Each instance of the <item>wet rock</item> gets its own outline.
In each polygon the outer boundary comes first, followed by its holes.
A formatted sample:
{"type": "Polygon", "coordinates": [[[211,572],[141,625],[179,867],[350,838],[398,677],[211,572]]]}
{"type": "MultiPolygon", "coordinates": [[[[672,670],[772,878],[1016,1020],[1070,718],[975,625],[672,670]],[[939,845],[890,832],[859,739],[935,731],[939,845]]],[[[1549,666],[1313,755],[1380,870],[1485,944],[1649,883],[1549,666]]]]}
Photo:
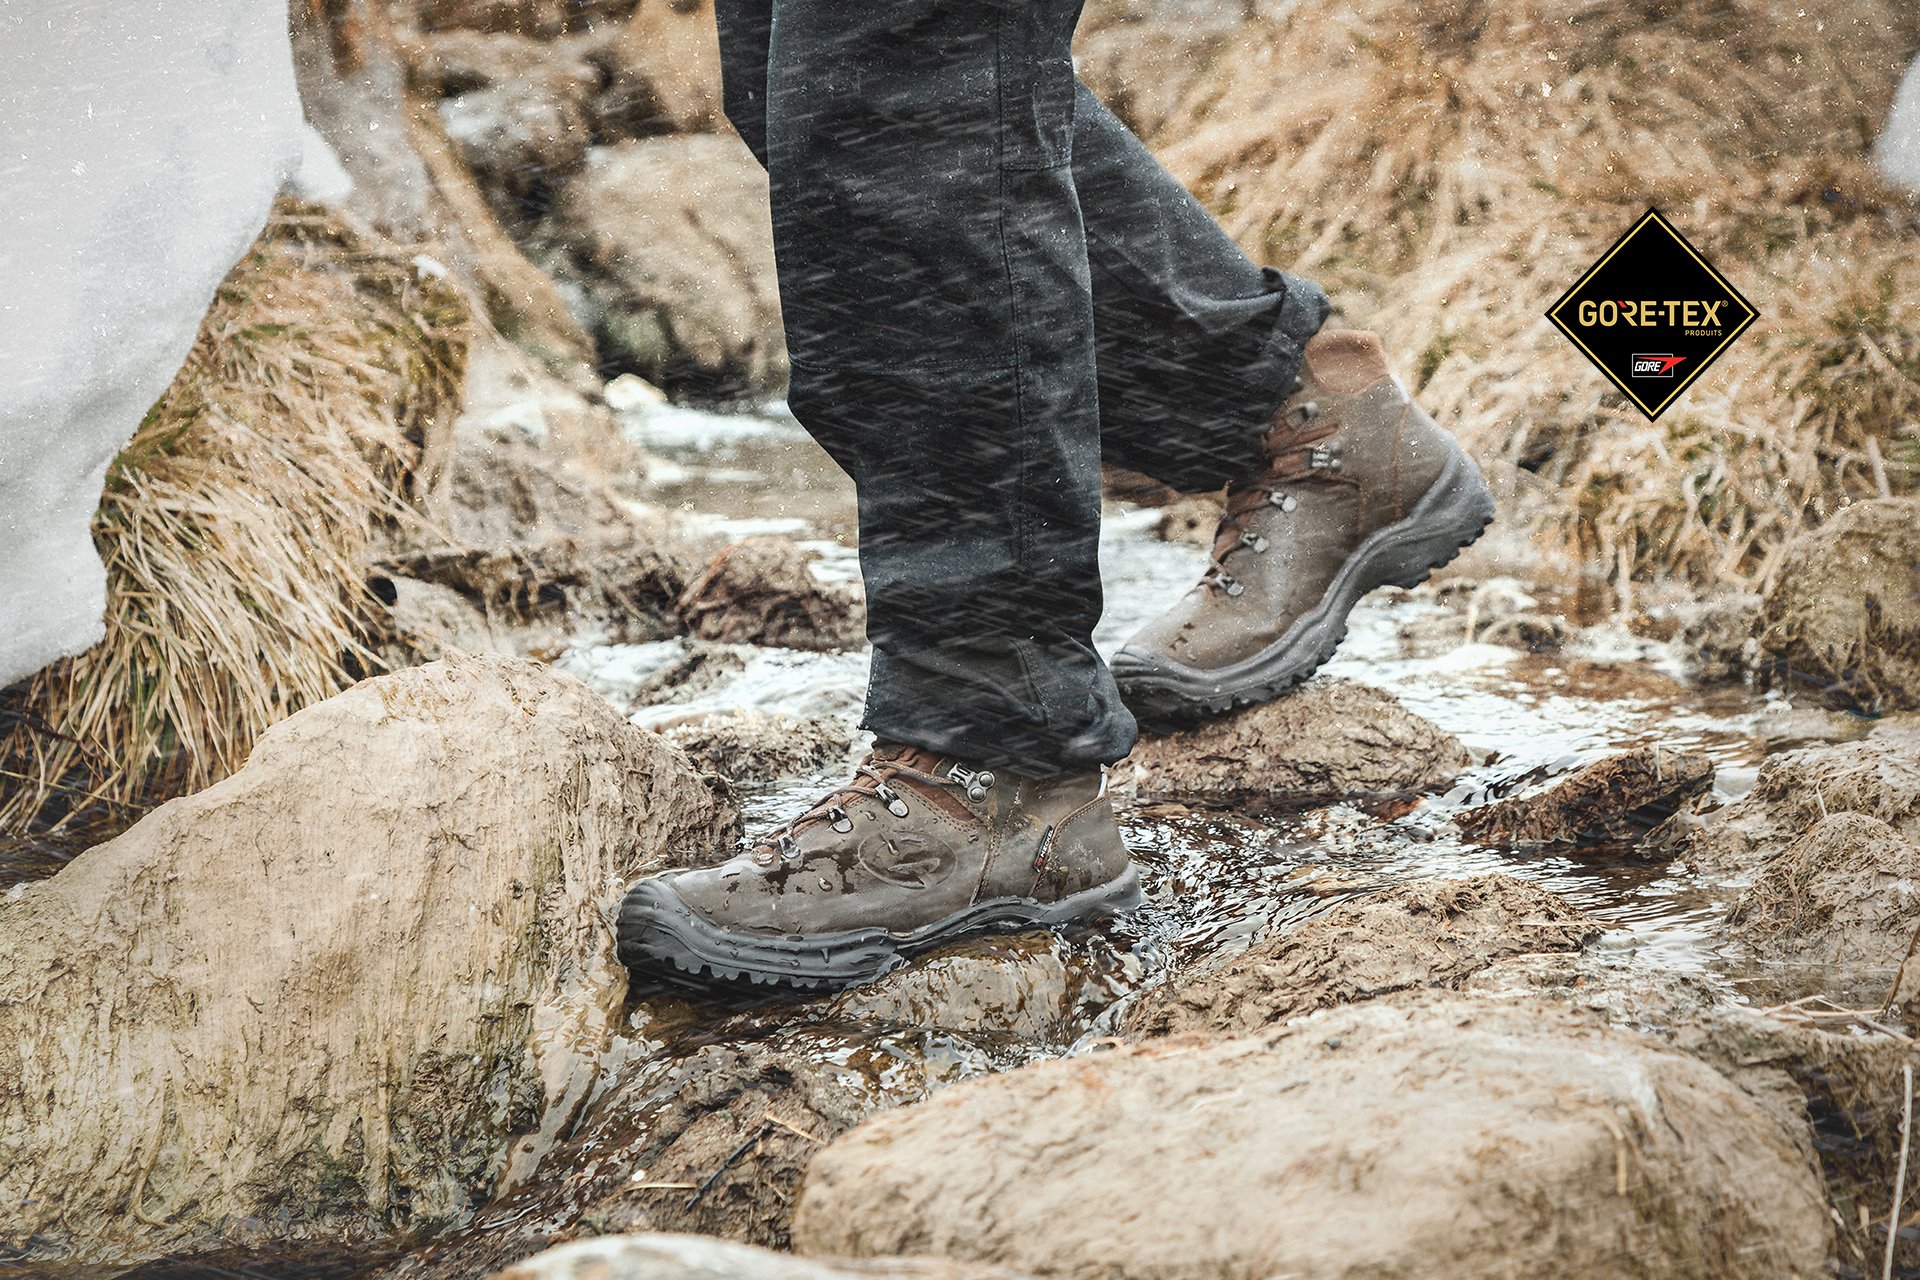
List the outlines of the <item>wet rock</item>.
{"type": "Polygon", "coordinates": [[[1736,594],[1713,599],[1682,611],[1673,643],[1686,665],[1689,674],[1696,682],[1707,683],[1743,680],[1751,664],[1754,651],[1753,633],[1760,609],[1761,597],[1751,594],[1736,594]]]}
{"type": "Polygon", "coordinates": [[[777,1025],[792,1013],[752,1011],[714,1024],[711,1010],[657,998],[639,1006],[636,1039],[623,1047],[635,1064],[613,1067],[596,1104],[545,1164],[547,1172],[480,1209],[472,1221],[381,1272],[380,1280],[451,1280],[478,1275],[578,1235],[644,1231],[692,1231],[775,1248],[787,1247],[790,1211],[807,1168],[824,1144],[872,1113],[924,1098],[946,1083],[1025,1060],[1021,1055],[985,1049],[960,1036],[920,1029],[864,1029],[849,1025],[777,1025]]]}
{"type": "Polygon", "coordinates": [[[1761,765],[1754,786],[1744,797],[1713,815],[1684,842],[1683,855],[1693,866],[1718,873],[1754,870],[1789,847],[1817,823],[1832,814],[1856,813],[1882,821],[1907,841],[1920,840],[1920,723],[1887,723],[1857,741],[1803,748],[1773,756],[1761,765]]]}
{"type": "Polygon", "coordinates": [[[1144,736],[1131,757],[1136,798],[1144,802],[1173,802],[1224,807],[1264,809],[1305,807],[1334,800],[1397,797],[1444,787],[1473,761],[1458,739],[1403,707],[1386,692],[1348,681],[1316,679],[1287,696],[1170,734],[1144,736]]]}
{"type": "Polygon", "coordinates": [[[894,972],[824,1001],[819,1014],[825,1022],[850,1025],[925,1027],[969,1035],[987,1041],[1011,1037],[1054,1052],[1063,1051],[1092,1026],[1097,1016],[1139,982],[1141,965],[1136,958],[1097,941],[1072,946],[1053,932],[1032,932],[1010,936],[978,936],[939,949],[894,972]]]}
{"type": "Polygon", "coordinates": [[[627,725],[584,685],[516,659],[461,657],[362,683],[269,729],[239,772],[203,792],[172,802],[51,877],[0,897],[0,1117],[0,1236],[34,1259],[123,1266],[168,1253],[291,1238],[374,1237],[454,1223],[497,1180],[523,1177],[580,1109],[594,1061],[614,1030],[625,990],[607,915],[625,877],[649,867],[634,851],[709,844],[719,817],[702,783],[660,739],[627,725]]]}
{"type": "Polygon", "coordinates": [[[498,1274],[493,1280],[1020,1280],[1013,1272],[933,1258],[894,1258],[863,1260],[811,1260],[748,1245],[685,1235],[655,1233],[604,1237],[563,1246],[541,1254],[498,1274]]]}
{"type": "Polygon", "coordinates": [[[1714,763],[1702,753],[1645,748],[1599,759],[1580,768],[1540,792],[1504,800],[1459,814],[1455,820],[1467,837],[1490,844],[1591,843],[1625,839],[1646,832],[1712,786],[1714,763]]]}
{"type": "Polygon", "coordinates": [[[1451,988],[1498,960],[1529,953],[1579,950],[1602,932],[1601,925],[1553,893],[1511,877],[1496,875],[1398,886],[1346,902],[1292,930],[1270,937],[1220,968],[1179,979],[1145,993],[1124,1019],[1127,1032],[1140,1037],[1195,1031],[1219,1036],[1244,1035],[1322,1008],[1414,988],[1451,988]]]}
{"type": "Polygon", "coordinates": [[[517,365],[475,372],[467,410],[455,433],[449,481],[433,501],[425,519],[409,518],[395,533],[383,559],[388,572],[453,588],[479,609],[497,629],[506,625],[524,633],[515,647],[549,657],[552,649],[583,637],[622,642],[648,641],[680,630],[674,606],[687,581],[677,536],[659,517],[641,512],[620,488],[620,477],[630,477],[637,461],[607,412],[545,375],[517,365]],[[530,632],[545,633],[543,649],[530,632]]]}
{"type": "MultiPolygon", "coordinates": [[[[1828,966],[1867,966],[1884,971],[1889,980],[1908,952],[1920,914],[1920,848],[1879,819],[1852,812],[1829,815],[1817,823],[1763,867],[1730,915],[1737,932],[1768,958],[1828,966]]],[[[1903,982],[1904,995],[1920,989],[1920,964],[1903,982]]]]}
{"type": "Polygon", "coordinates": [[[1794,539],[1787,547],[1765,593],[1758,620],[1757,644],[1760,675],[1771,684],[1813,692],[1836,703],[1880,710],[1920,708],[1920,497],[1859,502],[1844,508],[1823,525],[1794,539]]]}
{"type": "Polygon", "coordinates": [[[698,768],[736,783],[769,781],[814,773],[850,759],[853,733],[845,723],[820,717],[802,718],[753,710],[743,710],[725,715],[711,716],[665,729],[664,734],[687,752],[698,768]]]}
{"type": "Polygon", "coordinates": [[[712,397],[773,394],[785,383],[786,361],[771,247],[766,176],[736,137],[689,135],[627,142],[590,152],[586,168],[566,186],[543,234],[555,247],[544,261],[572,293],[581,322],[595,334],[604,363],[639,374],[671,391],[712,397]]]}
{"type": "Polygon", "coordinates": [[[677,608],[688,633],[706,640],[828,651],[856,649],[865,643],[865,615],[861,593],[849,584],[822,582],[808,567],[817,557],[785,538],[763,536],[744,539],[723,549],[681,595],[677,608]]]}
{"type": "Polygon", "coordinates": [[[925,1103],[872,1119],[816,1156],[793,1219],[793,1244],[801,1254],[872,1256],[915,1250],[1068,1277],[1292,1277],[1577,1275],[1584,1277],[1813,1275],[1825,1264],[1831,1233],[1818,1179],[1793,1134],[1710,1067],[1649,1040],[1548,1005],[1420,995],[1313,1013],[1268,1036],[1197,1046],[1185,1038],[1038,1065],[949,1088],[925,1103]]]}

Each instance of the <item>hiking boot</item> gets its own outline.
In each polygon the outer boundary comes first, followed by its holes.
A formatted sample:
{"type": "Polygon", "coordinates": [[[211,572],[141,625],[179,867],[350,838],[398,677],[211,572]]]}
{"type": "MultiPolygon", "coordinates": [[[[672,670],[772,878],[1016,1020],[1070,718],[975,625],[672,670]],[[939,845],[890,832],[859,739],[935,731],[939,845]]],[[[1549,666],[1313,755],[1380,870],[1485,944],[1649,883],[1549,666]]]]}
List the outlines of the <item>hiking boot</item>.
{"type": "Polygon", "coordinates": [[[1411,398],[1389,371],[1377,335],[1356,331],[1324,331],[1307,343],[1296,388],[1277,412],[1262,445],[1266,461],[1258,473],[1229,487],[1226,513],[1218,526],[1209,569],[1191,592],[1122,647],[1110,664],[1130,709],[1144,722],[1179,723],[1281,695],[1325,664],[1345,634],[1348,614],[1360,597],[1382,585],[1415,586],[1477,539],[1496,514],[1490,493],[1471,458],[1411,398]]]}
{"type": "Polygon", "coordinates": [[[1130,909],[1142,902],[1140,885],[1118,829],[1100,770],[1041,780],[996,773],[916,748],[878,745],[846,783],[750,850],[714,868],[663,873],[635,883],[622,904],[618,924],[619,956],[631,969],[674,982],[779,984],[798,988],[837,988],[875,978],[920,951],[981,929],[1058,925],[1130,909]]]}

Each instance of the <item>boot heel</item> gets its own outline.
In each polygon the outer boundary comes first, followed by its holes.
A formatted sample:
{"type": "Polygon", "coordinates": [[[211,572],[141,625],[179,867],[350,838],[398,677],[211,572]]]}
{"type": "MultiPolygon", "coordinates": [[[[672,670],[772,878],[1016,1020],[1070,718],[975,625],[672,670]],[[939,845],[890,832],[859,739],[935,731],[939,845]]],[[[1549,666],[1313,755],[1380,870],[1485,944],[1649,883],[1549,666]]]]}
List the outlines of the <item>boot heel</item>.
{"type": "Polygon", "coordinates": [[[1410,589],[1427,580],[1433,572],[1454,560],[1462,550],[1476,542],[1497,515],[1493,497],[1473,461],[1462,451],[1456,453],[1442,474],[1403,524],[1405,535],[1383,550],[1381,569],[1385,571],[1381,582],[1410,589]]]}

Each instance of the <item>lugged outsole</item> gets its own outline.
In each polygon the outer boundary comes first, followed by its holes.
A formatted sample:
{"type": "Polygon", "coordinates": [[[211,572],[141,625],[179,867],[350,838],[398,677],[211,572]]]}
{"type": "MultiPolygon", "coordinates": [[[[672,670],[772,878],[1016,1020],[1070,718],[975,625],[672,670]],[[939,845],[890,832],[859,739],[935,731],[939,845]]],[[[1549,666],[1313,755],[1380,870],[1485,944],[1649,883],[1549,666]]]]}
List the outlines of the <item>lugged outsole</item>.
{"type": "MultiPolygon", "coordinates": [[[[1384,586],[1417,587],[1479,540],[1496,517],[1490,494],[1472,461],[1462,452],[1455,463],[1465,474],[1451,478],[1451,466],[1429,493],[1446,498],[1458,495],[1480,517],[1472,526],[1456,525],[1446,551],[1424,558],[1420,565],[1397,576],[1385,576],[1356,592],[1334,628],[1312,653],[1309,664],[1289,666],[1277,678],[1253,681],[1204,695],[1179,688],[1178,682],[1209,683],[1204,673],[1188,675],[1161,664],[1150,665],[1124,650],[1113,659],[1113,672],[1130,709],[1145,727],[1156,730],[1183,729],[1204,718],[1279,698],[1306,681],[1330,660],[1347,635],[1350,611],[1363,597],[1384,586]]],[[[1275,659],[1294,656],[1283,650],[1271,656],[1275,659]]]]}
{"type": "Polygon", "coordinates": [[[874,928],[826,934],[778,936],[729,932],[695,914],[666,883],[645,879],[630,889],[621,905],[616,930],[619,959],[634,973],[682,988],[783,988],[802,991],[833,991],[877,978],[920,953],[975,933],[1056,927],[1133,910],[1145,901],[1136,870],[1131,864],[1111,881],[1053,903],[1021,898],[988,899],[917,930],[900,933],[874,928]]]}

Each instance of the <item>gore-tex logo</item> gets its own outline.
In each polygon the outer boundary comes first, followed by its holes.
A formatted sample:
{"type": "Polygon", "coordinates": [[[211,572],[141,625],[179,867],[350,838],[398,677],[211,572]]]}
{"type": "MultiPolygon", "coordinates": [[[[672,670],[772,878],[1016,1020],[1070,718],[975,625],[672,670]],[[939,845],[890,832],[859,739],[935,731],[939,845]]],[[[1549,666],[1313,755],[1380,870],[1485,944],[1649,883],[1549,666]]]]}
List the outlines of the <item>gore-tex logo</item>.
{"type": "Polygon", "coordinates": [[[1549,309],[1548,319],[1650,419],[1658,418],[1758,316],[1756,310],[1655,210],[1650,210],[1549,309]]]}
{"type": "Polygon", "coordinates": [[[1638,378],[1670,378],[1675,376],[1674,369],[1688,357],[1666,354],[1649,354],[1635,353],[1631,359],[1631,376],[1638,378]]]}

